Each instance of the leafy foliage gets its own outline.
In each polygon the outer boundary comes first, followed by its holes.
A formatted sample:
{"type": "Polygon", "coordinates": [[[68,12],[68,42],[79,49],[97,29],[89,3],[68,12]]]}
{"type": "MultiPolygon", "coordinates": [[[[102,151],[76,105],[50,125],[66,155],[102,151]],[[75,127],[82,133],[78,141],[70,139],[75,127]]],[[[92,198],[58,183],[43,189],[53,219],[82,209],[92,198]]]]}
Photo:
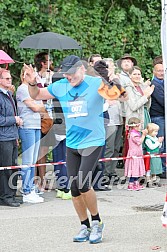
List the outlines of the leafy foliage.
{"type": "MultiPolygon", "coordinates": [[[[16,82],[18,82],[20,70],[23,62],[33,62],[34,55],[37,51],[28,49],[20,49],[19,44],[26,36],[40,32],[50,31],[67,35],[72,37],[78,41],[83,47],[82,56],[87,57],[93,53],[99,53],[104,57],[111,57],[116,60],[122,56],[126,51],[137,58],[139,66],[143,69],[143,73],[145,77],[150,77],[152,70],[152,59],[156,56],[161,54],[160,32],[161,14],[161,3],[155,0],[108,0],[104,1],[96,0],[59,0],[55,1],[51,0],[41,0],[37,1],[33,0],[0,0],[0,26],[1,33],[0,44],[0,48],[6,51],[10,56],[16,60],[16,63],[10,66],[10,68],[16,78],[16,82]]],[[[57,66],[62,58],[72,51],[59,51],[53,50],[51,53],[54,59],[54,65],[57,66]]],[[[80,54],[77,50],[75,53],[80,54]]]]}

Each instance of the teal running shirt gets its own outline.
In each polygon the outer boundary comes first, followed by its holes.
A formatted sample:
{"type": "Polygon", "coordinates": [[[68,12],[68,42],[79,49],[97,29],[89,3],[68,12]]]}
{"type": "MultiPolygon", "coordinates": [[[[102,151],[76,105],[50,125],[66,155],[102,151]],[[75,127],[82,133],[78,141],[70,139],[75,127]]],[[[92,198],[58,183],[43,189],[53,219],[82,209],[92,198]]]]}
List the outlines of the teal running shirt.
{"type": "Polygon", "coordinates": [[[77,149],[81,149],[93,146],[103,146],[105,143],[105,134],[103,112],[103,107],[104,99],[99,95],[98,90],[102,81],[101,78],[85,75],[84,79],[78,86],[72,87],[66,78],[62,79],[51,84],[47,88],[49,93],[53,96],[57,98],[60,102],[64,114],[66,126],[66,146],[72,148],[77,149]]]}

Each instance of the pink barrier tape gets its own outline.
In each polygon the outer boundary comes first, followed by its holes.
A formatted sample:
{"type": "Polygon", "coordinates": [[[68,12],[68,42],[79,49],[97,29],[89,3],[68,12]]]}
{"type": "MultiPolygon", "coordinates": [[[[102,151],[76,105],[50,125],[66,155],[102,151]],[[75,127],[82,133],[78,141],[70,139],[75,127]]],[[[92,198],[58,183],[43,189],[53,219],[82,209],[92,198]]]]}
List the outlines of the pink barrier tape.
{"type": "MultiPolygon", "coordinates": [[[[141,158],[163,157],[167,157],[167,153],[162,153],[160,154],[150,154],[149,156],[149,154],[141,156],[132,156],[122,157],[106,158],[101,158],[97,161],[102,162],[115,161],[130,159],[141,158]]],[[[37,167],[42,166],[59,165],[66,164],[66,162],[50,162],[48,163],[39,164],[25,165],[10,166],[4,167],[0,167],[0,170],[11,169],[17,169],[22,168],[22,169],[30,167],[37,167]]]]}

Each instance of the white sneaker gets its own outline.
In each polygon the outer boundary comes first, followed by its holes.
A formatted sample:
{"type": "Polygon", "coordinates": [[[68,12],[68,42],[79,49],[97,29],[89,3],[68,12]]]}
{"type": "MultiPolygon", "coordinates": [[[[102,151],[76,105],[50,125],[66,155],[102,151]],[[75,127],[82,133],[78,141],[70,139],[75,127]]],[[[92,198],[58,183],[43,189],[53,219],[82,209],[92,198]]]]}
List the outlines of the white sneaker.
{"type": "Polygon", "coordinates": [[[41,195],[37,193],[35,189],[31,191],[31,195],[32,193],[35,197],[40,198],[39,196],[41,195]]]}
{"type": "Polygon", "coordinates": [[[26,195],[24,193],[23,198],[23,202],[26,203],[26,202],[29,203],[40,203],[44,202],[44,198],[40,197],[37,195],[31,192],[32,193],[30,193],[26,195]]]}

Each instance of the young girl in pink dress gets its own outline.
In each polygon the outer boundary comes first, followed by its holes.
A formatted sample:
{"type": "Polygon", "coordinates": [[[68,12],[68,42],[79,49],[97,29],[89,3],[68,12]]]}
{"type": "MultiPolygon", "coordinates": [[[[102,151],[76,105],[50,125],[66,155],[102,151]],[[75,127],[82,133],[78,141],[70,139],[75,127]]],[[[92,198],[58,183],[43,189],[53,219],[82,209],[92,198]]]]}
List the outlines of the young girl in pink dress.
{"type": "Polygon", "coordinates": [[[140,185],[138,180],[141,176],[145,175],[145,168],[143,156],[142,144],[144,140],[147,133],[147,130],[143,130],[141,136],[141,123],[139,119],[134,117],[133,117],[128,120],[129,133],[129,140],[128,138],[129,143],[129,147],[127,157],[133,157],[131,158],[126,159],[125,166],[125,176],[129,177],[128,191],[129,190],[133,190],[137,191],[143,189],[144,189],[144,187],[140,185]],[[134,158],[136,157],[142,157],[140,158],[134,158]]]}

